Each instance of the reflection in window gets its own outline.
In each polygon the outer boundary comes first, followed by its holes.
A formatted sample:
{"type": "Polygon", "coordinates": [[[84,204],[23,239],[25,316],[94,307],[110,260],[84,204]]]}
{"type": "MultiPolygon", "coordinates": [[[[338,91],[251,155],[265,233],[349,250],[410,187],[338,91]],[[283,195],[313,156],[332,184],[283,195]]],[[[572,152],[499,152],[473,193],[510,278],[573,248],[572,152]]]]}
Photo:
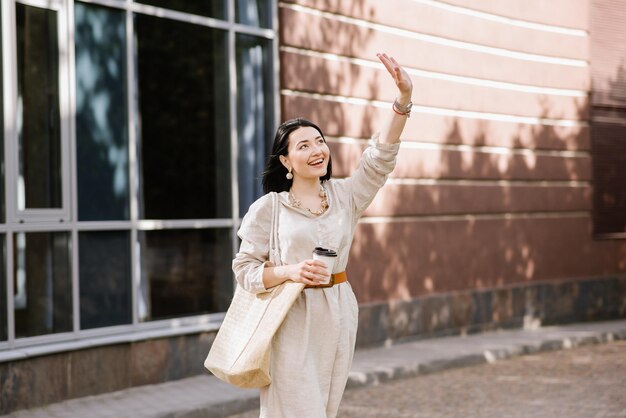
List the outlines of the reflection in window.
{"type": "Polygon", "coordinates": [[[265,160],[273,133],[273,125],[272,76],[270,70],[269,42],[252,36],[238,35],[236,40],[237,84],[238,148],[239,214],[244,214],[255,200],[263,194],[262,190],[261,181],[265,160]]]}
{"type": "Polygon", "coordinates": [[[60,208],[62,199],[60,123],[59,108],[57,25],[57,12],[40,8],[25,6],[18,3],[16,7],[18,90],[17,125],[19,150],[18,207],[21,210],[28,208],[60,208]]]}
{"type": "Polygon", "coordinates": [[[271,12],[271,1],[267,0],[235,0],[235,11],[237,23],[260,27],[269,28],[271,24],[270,20],[271,12]]]}
{"type": "Polygon", "coordinates": [[[70,244],[69,233],[63,232],[34,232],[32,233],[18,233],[14,235],[14,298],[15,328],[16,338],[72,331],[72,290],[71,283],[70,244]]]}
{"type": "Polygon", "coordinates": [[[7,304],[5,266],[6,253],[5,250],[5,235],[0,233],[0,341],[4,341],[8,338],[7,333],[8,326],[7,311],[7,304]]]}
{"type": "Polygon", "coordinates": [[[79,232],[79,250],[80,328],[84,329],[132,323],[131,275],[130,248],[130,234],[126,231],[99,231],[95,232],[79,232]]]}
{"type": "Polygon", "coordinates": [[[139,300],[139,316],[141,320],[151,320],[226,311],[232,298],[233,286],[231,267],[232,250],[230,229],[207,229],[205,230],[165,230],[140,232],[142,248],[141,260],[142,280],[142,288],[139,300]]]}
{"type": "Polygon", "coordinates": [[[142,207],[141,216],[148,219],[180,219],[227,218],[231,216],[231,191],[228,101],[228,81],[225,32],[201,26],[136,14],[136,20],[141,138],[142,207]]]}
{"type": "Polygon", "coordinates": [[[77,159],[78,211],[80,220],[129,220],[128,138],[127,129],[125,35],[125,12],[103,7],[76,3],[75,12],[76,82],[76,125],[77,159]]]}
{"type": "MultiPolygon", "coordinates": [[[[4,111],[3,104],[4,100],[0,100],[0,223],[4,222],[6,213],[5,204],[5,190],[4,188],[5,178],[4,138],[4,111]]],[[[1,12],[0,15],[0,45],[2,45],[2,23],[1,12]]],[[[0,81],[0,98],[4,98],[3,91],[3,83],[0,81]]],[[[0,80],[3,80],[3,70],[1,62],[0,65],[0,80]]],[[[0,308],[2,308],[1,303],[0,308]]]]}
{"type": "Polygon", "coordinates": [[[168,9],[220,19],[226,19],[226,0],[146,0],[136,0],[137,3],[142,3],[168,9]]]}

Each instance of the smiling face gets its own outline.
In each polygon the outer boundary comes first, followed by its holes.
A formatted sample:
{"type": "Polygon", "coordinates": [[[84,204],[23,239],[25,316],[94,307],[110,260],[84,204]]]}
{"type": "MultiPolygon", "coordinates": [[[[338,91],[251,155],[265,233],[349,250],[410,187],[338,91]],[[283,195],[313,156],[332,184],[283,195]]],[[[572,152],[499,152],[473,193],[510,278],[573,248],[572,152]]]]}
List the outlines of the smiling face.
{"type": "Polygon", "coordinates": [[[318,131],[312,127],[305,126],[294,130],[289,136],[288,156],[281,156],[280,159],[283,164],[288,170],[291,168],[294,179],[298,176],[304,179],[311,179],[323,177],[327,173],[327,169],[330,156],[330,151],[324,139],[318,131]]]}

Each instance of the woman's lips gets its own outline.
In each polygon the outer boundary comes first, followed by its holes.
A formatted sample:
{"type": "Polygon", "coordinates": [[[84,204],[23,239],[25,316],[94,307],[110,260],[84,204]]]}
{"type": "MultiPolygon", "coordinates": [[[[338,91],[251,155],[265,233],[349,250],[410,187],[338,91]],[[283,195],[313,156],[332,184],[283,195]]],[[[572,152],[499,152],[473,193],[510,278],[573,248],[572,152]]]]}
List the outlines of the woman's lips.
{"type": "Polygon", "coordinates": [[[309,163],[310,166],[317,167],[322,166],[324,162],[324,160],[321,160],[320,162],[316,164],[314,163],[309,163]]]}

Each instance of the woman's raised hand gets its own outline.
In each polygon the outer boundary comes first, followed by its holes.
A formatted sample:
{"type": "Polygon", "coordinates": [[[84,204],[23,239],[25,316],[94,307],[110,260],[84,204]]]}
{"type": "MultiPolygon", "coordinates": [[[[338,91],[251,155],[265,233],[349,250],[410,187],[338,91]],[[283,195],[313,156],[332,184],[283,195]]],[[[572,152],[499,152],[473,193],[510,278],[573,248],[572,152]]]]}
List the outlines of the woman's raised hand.
{"type": "Polygon", "coordinates": [[[385,53],[378,53],[377,56],[382,63],[393,78],[399,91],[399,95],[398,99],[407,102],[411,99],[412,89],[412,82],[410,77],[406,71],[394,58],[389,56],[385,53]]]}

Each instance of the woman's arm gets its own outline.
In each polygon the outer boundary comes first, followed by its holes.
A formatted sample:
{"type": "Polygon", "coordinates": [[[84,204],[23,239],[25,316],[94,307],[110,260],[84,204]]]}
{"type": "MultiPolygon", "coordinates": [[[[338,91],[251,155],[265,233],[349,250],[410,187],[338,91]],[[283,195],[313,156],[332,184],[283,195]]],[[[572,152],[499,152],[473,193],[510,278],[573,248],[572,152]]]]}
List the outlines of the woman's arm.
{"type": "Polygon", "coordinates": [[[409,114],[402,114],[404,109],[410,102],[412,90],[412,84],[407,72],[393,59],[384,54],[377,54],[379,58],[393,78],[398,90],[396,100],[401,109],[395,106],[388,111],[389,115],[380,132],[372,137],[374,144],[365,150],[357,167],[350,178],[346,179],[345,184],[351,197],[354,213],[357,219],[369,205],[374,198],[379,189],[383,186],[396,164],[396,157],[400,147],[399,139],[409,114]]]}
{"type": "MultiPolygon", "coordinates": [[[[396,100],[403,108],[411,102],[412,86],[412,82],[408,74],[393,57],[389,57],[386,53],[376,55],[393,78],[398,90],[396,100]]],[[[398,142],[407,120],[408,115],[400,115],[390,108],[389,117],[385,122],[380,133],[379,143],[394,143],[398,142]]]]}
{"type": "Polygon", "coordinates": [[[253,293],[263,293],[276,286],[288,280],[299,282],[309,285],[315,285],[327,280],[330,274],[322,260],[306,260],[297,264],[275,267],[269,260],[269,236],[271,232],[271,224],[272,206],[269,194],[262,197],[253,203],[244,217],[238,233],[241,243],[240,248],[232,263],[233,272],[238,283],[245,289],[253,293]]]}
{"type": "Polygon", "coordinates": [[[267,290],[282,283],[289,280],[302,283],[306,285],[317,285],[328,280],[329,273],[323,261],[310,259],[297,264],[279,266],[275,267],[272,263],[266,263],[263,273],[263,284],[267,290]]]}

